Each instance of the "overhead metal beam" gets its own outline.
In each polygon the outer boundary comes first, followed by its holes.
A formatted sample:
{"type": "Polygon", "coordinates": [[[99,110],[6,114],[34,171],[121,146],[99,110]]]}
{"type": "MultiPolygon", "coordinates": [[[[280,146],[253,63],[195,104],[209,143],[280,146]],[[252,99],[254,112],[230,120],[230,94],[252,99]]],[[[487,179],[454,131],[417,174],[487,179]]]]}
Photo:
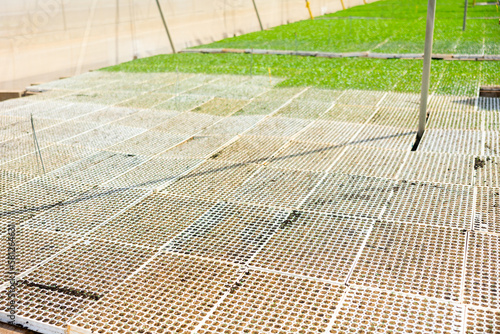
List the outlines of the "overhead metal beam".
{"type": "Polygon", "coordinates": [[[161,18],[166,32],[171,46],[172,50],[175,55],[176,51],[171,35],[169,30],[165,19],[160,5],[159,0],[156,0],[156,1],[161,18]]]}
{"type": "Polygon", "coordinates": [[[436,5],[436,0],[429,0],[428,4],[425,42],[423,71],[422,80],[421,97],[420,106],[419,123],[417,135],[417,143],[420,141],[425,131],[426,122],[427,118],[427,110],[428,98],[430,83],[430,77],[432,53],[433,39],[434,26],[436,5]]]}

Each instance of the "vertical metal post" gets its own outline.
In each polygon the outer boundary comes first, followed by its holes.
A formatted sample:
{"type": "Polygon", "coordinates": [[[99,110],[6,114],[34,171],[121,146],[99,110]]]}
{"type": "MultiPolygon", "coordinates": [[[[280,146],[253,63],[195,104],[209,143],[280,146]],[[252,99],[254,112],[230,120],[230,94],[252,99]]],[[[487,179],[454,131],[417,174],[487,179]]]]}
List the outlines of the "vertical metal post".
{"type": "Polygon", "coordinates": [[[468,8],[468,0],[465,0],[464,16],[463,23],[463,31],[467,30],[466,29],[467,12],[468,8]]]}
{"type": "Polygon", "coordinates": [[[156,0],[156,1],[159,11],[162,21],[168,37],[172,50],[175,55],[176,52],[176,48],[175,50],[174,44],[172,40],[171,35],[170,33],[165,19],[160,5],[159,0],[156,0]]]}
{"type": "Polygon", "coordinates": [[[255,11],[258,19],[261,30],[262,31],[264,30],[261,20],[260,16],[255,0],[252,0],[255,11]]]}
{"type": "Polygon", "coordinates": [[[347,9],[345,7],[344,1],[342,0],[340,0],[342,5],[343,10],[347,9]]]}
{"type": "MultiPolygon", "coordinates": [[[[33,114],[31,114],[31,123],[33,134],[33,136],[35,148],[36,149],[38,153],[38,157],[40,160],[40,161],[44,175],[46,173],[40,149],[36,135],[33,117],[33,114]]],[[[38,164],[38,160],[37,158],[37,162],[38,164]]]]}
{"type": "Polygon", "coordinates": [[[424,54],[424,58],[422,82],[421,95],[420,107],[419,124],[417,136],[417,144],[423,136],[425,130],[427,115],[427,110],[428,96],[430,84],[430,77],[432,53],[433,37],[435,14],[436,4],[436,0],[429,0],[428,2],[425,45],[424,54]]]}

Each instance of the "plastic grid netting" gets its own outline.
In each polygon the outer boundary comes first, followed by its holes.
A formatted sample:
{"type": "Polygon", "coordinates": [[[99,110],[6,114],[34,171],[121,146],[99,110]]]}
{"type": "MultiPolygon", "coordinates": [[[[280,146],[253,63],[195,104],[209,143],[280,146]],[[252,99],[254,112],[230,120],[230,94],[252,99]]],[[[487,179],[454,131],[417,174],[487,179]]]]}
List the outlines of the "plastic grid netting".
{"type": "Polygon", "coordinates": [[[341,306],[337,316],[333,322],[331,333],[424,333],[461,334],[462,307],[447,303],[386,291],[379,291],[361,287],[357,287],[349,290],[346,297],[341,306]]]}
{"type": "Polygon", "coordinates": [[[319,118],[330,121],[343,122],[360,123],[364,123],[370,119],[372,115],[376,112],[377,108],[372,106],[346,105],[336,103],[331,109],[319,118]]]}
{"type": "Polygon", "coordinates": [[[127,117],[118,120],[113,123],[115,125],[119,125],[123,126],[140,128],[147,129],[151,129],[155,127],[173,117],[177,116],[180,113],[173,111],[167,111],[151,109],[145,109],[137,112],[127,117]]]}
{"type": "Polygon", "coordinates": [[[75,182],[68,181],[46,176],[48,177],[37,178],[18,187],[2,195],[0,199],[0,223],[6,224],[21,223],[37,215],[62,204],[73,197],[77,196],[90,188],[75,182]]]}
{"type": "Polygon", "coordinates": [[[242,136],[233,143],[213,155],[211,159],[218,160],[232,161],[240,163],[251,163],[262,164],[269,160],[281,147],[287,143],[287,139],[276,137],[252,136],[242,136]]]}
{"type": "Polygon", "coordinates": [[[148,160],[150,160],[146,157],[130,154],[126,154],[104,151],[99,151],[98,153],[91,155],[59,169],[50,174],[56,177],[67,180],[71,180],[83,184],[91,186],[96,186],[108,181],[138,166],[148,160]]]}
{"type": "Polygon", "coordinates": [[[192,112],[209,114],[217,116],[227,116],[232,114],[238,111],[244,107],[249,101],[231,99],[215,98],[193,109],[192,108],[192,112]]]}
{"type": "MultiPolygon", "coordinates": [[[[56,327],[65,327],[66,323],[92,303],[101,299],[104,295],[137,269],[152,255],[151,250],[130,246],[125,248],[120,245],[98,241],[82,241],[52,258],[47,264],[36,269],[19,281],[17,291],[20,297],[16,304],[17,316],[23,317],[50,324],[56,327]]],[[[6,305],[8,299],[4,291],[0,296],[0,304],[6,305]]]]}
{"type": "MultiPolygon", "coordinates": [[[[101,104],[93,103],[70,103],[72,104],[62,107],[62,108],[44,112],[41,117],[48,119],[66,120],[65,121],[76,119],[81,119],[86,117],[86,116],[103,109],[107,107],[101,104]]],[[[39,117],[35,117],[35,121],[38,121],[39,117]]]]}
{"type": "Polygon", "coordinates": [[[450,184],[472,185],[478,181],[474,179],[475,174],[474,165],[474,157],[470,156],[428,152],[420,152],[416,151],[409,154],[407,160],[401,170],[400,179],[410,181],[423,181],[450,184]]]}
{"type": "Polygon", "coordinates": [[[110,123],[137,113],[140,110],[136,109],[123,107],[110,107],[87,114],[82,118],[86,120],[85,121],[97,123],[100,125],[110,123]]]}
{"type": "Polygon", "coordinates": [[[420,182],[416,181],[400,181],[394,188],[394,195],[389,201],[387,210],[383,213],[383,218],[392,221],[407,222],[449,227],[460,229],[468,229],[472,220],[473,200],[473,188],[468,186],[420,182]]]}
{"type": "Polygon", "coordinates": [[[251,128],[260,121],[261,121],[264,116],[248,116],[241,115],[237,116],[232,116],[225,118],[210,126],[203,130],[199,135],[230,135],[234,136],[242,133],[251,128]]]}
{"type": "Polygon", "coordinates": [[[389,178],[396,178],[400,167],[404,162],[408,152],[402,151],[373,148],[354,146],[349,146],[337,162],[331,167],[331,172],[374,177],[389,178]]]}
{"type": "Polygon", "coordinates": [[[82,134],[100,127],[100,124],[92,122],[87,122],[82,119],[77,120],[72,120],[57,125],[50,128],[44,129],[40,131],[36,130],[36,134],[38,141],[42,144],[45,142],[58,142],[63,141],[82,134]]]}
{"type": "Polygon", "coordinates": [[[372,125],[373,124],[367,124],[359,133],[355,138],[353,142],[357,145],[384,148],[389,149],[410,150],[415,142],[416,134],[416,130],[396,127],[372,125]]]}
{"type": "Polygon", "coordinates": [[[216,135],[212,136],[198,135],[199,136],[194,136],[157,156],[160,158],[205,158],[210,156],[220,149],[221,147],[230,142],[233,137],[232,135],[222,135],[218,136],[216,135]]]}
{"type": "Polygon", "coordinates": [[[310,119],[308,118],[314,119],[316,118],[325,112],[331,107],[332,103],[320,101],[295,99],[290,103],[285,106],[278,111],[276,115],[280,117],[299,118],[310,119]]]}
{"type": "Polygon", "coordinates": [[[121,188],[97,187],[70,199],[53,208],[45,213],[35,217],[25,223],[25,226],[36,228],[40,230],[46,230],[75,235],[79,236],[83,236],[97,226],[103,223],[147,195],[147,191],[121,188]]]}
{"type": "Polygon", "coordinates": [[[383,107],[377,108],[377,111],[369,121],[370,124],[378,125],[383,126],[388,126],[407,129],[411,130],[415,128],[418,124],[418,118],[419,114],[418,109],[400,108],[399,106],[395,107],[393,106],[391,107],[383,107]]]}
{"type": "Polygon", "coordinates": [[[5,170],[0,166],[0,194],[11,189],[29,181],[36,177],[34,175],[16,172],[15,171],[5,170]]]}
{"type": "Polygon", "coordinates": [[[327,171],[333,163],[341,156],[342,151],[342,147],[327,144],[307,142],[302,142],[292,141],[285,147],[275,154],[269,163],[270,167],[284,168],[288,169],[312,171],[327,171]]]}
{"type": "Polygon", "coordinates": [[[500,186],[500,157],[485,157],[479,156],[474,159],[477,176],[476,184],[480,186],[496,187],[500,186]]]}
{"type": "Polygon", "coordinates": [[[351,141],[354,135],[360,131],[364,126],[360,124],[322,120],[317,120],[303,131],[296,137],[296,140],[301,141],[306,141],[338,145],[345,145],[356,144],[355,140],[351,141]]]}
{"type": "MultiPolygon", "coordinates": [[[[21,274],[27,270],[33,268],[63,249],[69,246],[77,240],[74,236],[63,235],[50,231],[44,231],[27,227],[18,227],[15,231],[15,245],[16,249],[15,270],[17,274],[21,274]]],[[[8,272],[9,266],[7,262],[8,250],[8,245],[11,241],[9,236],[4,233],[0,238],[0,253],[2,258],[0,268],[0,279],[1,283],[5,283],[10,277],[11,273],[8,272]]]]}
{"type": "Polygon", "coordinates": [[[273,273],[268,273],[252,270],[237,283],[237,287],[222,301],[205,322],[198,333],[316,333],[325,332],[330,319],[338,306],[341,296],[345,289],[343,286],[273,273]]]}
{"type": "Polygon", "coordinates": [[[150,189],[159,189],[172,182],[197,166],[201,164],[204,161],[200,159],[159,159],[155,158],[145,162],[105,184],[106,186],[117,187],[119,188],[124,187],[150,189]]]}
{"type": "Polygon", "coordinates": [[[450,130],[428,129],[424,134],[418,148],[418,151],[435,152],[455,154],[477,155],[481,154],[482,147],[484,144],[481,131],[459,130],[450,130]]]}
{"type": "MultiPolygon", "coordinates": [[[[478,98],[472,98],[463,96],[452,96],[440,95],[434,94],[430,100],[428,104],[428,109],[430,113],[434,115],[434,112],[442,111],[447,112],[457,112],[461,113],[474,112],[476,109],[478,98]]],[[[478,99],[481,100],[482,98],[478,99]]]]}
{"type": "Polygon", "coordinates": [[[496,309],[500,309],[500,294],[498,288],[500,281],[500,269],[498,265],[500,262],[500,236],[489,235],[475,232],[471,232],[469,236],[469,244],[467,254],[467,259],[465,281],[464,303],[472,305],[496,309]]]}
{"type": "Polygon", "coordinates": [[[203,259],[197,259],[176,254],[162,253],[147,264],[144,268],[96,303],[90,308],[78,315],[69,323],[70,329],[76,327],[97,333],[147,332],[152,333],[191,333],[209,312],[222,295],[238,283],[238,279],[241,275],[236,266],[203,259]]]}
{"type": "Polygon", "coordinates": [[[294,274],[312,278],[344,282],[355,260],[372,225],[372,221],[317,213],[305,212],[295,210],[290,213],[286,220],[282,221],[275,233],[259,252],[255,256],[248,265],[252,268],[263,269],[294,274]]]}
{"type": "Polygon", "coordinates": [[[301,209],[329,213],[336,213],[362,217],[377,218],[383,210],[388,199],[391,195],[393,190],[397,185],[395,181],[387,179],[341,174],[329,174],[317,187],[308,199],[301,205],[301,209]]]}
{"type": "Polygon", "coordinates": [[[37,117],[43,118],[45,113],[52,112],[55,110],[58,110],[70,105],[71,103],[66,97],[64,101],[52,100],[45,101],[41,101],[37,103],[24,106],[6,111],[2,114],[12,116],[29,118],[32,113],[34,118],[39,118],[37,117]]]}
{"type": "Polygon", "coordinates": [[[288,137],[290,137],[294,135],[305,127],[311,122],[310,120],[289,118],[277,117],[272,117],[264,120],[258,124],[245,134],[250,135],[288,137]]]}
{"type": "Polygon", "coordinates": [[[189,135],[174,134],[163,132],[149,130],[145,132],[107,148],[110,151],[125,153],[135,155],[154,156],[163,152],[189,138],[189,135]]]}
{"type": "Polygon", "coordinates": [[[492,334],[500,332],[500,311],[494,311],[481,309],[477,308],[469,307],[468,306],[466,316],[466,334],[492,334]]]}
{"type": "MultiPolygon", "coordinates": [[[[11,140],[23,136],[32,134],[32,127],[30,118],[25,117],[5,116],[0,116],[0,142],[11,140]]],[[[36,119],[36,129],[42,129],[50,127],[55,125],[61,122],[61,120],[40,119],[36,119]]]]}
{"type": "Polygon", "coordinates": [[[367,241],[359,260],[354,269],[348,283],[420,295],[454,301],[459,301],[465,248],[466,236],[462,231],[431,226],[418,226],[413,224],[377,222],[367,241]]]}
{"type": "Polygon", "coordinates": [[[248,203],[263,205],[268,205],[273,202],[273,206],[289,208],[297,208],[307,197],[321,179],[322,174],[316,172],[304,171],[287,170],[271,168],[263,168],[240,187],[235,190],[231,195],[232,200],[248,203]]]}
{"type": "Polygon", "coordinates": [[[481,130],[482,126],[482,121],[483,117],[481,112],[468,112],[448,111],[436,110],[438,111],[433,111],[430,115],[427,129],[446,129],[453,130],[457,129],[462,130],[481,130]]]}
{"type": "Polygon", "coordinates": [[[477,192],[476,207],[473,225],[473,230],[494,233],[500,235],[500,188],[477,187],[477,192]]]}
{"type": "Polygon", "coordinates": [[[105,125],[86,132],[74,137],[68,139],[61,142],[67,145],[83,146],[98,149],[105,149],[118,143],[143,133],[146,130],[137,128],[121,126],[105,125]]]}
{"type": "Polygon", "coordinates": [[[484,145],[485,147],[485,154],[489,156],[500,156],[500,136],[498,131],[486,131],[486,140],[484,145]]]}
{"type": "Polygon", "coordinates": [[[378,91],[364,91],[352,90],[348,90],[338,98],[337,103],[342,104],[360,106],[377,106],[383,99],[387,93],[378,91]]]}
{"type": "Polygon", "coordinates": [[[253,174],[259,169],[258,165],[252,164],[246,164],[230,162],[209,160],[175,182],[165,188],[164,192],[201,198],[212,199],[229,200],[235,197],[230,195],[234,190],[238,188],[253,174]]]}
{"type": "MultiPolygon", "coordinates": [[[[22,137],[3,142],[0,142],[0,150],[2,153],[0,156],[0,164],[10,161],[31,153],[36,151],[33,136],[27,135],[22,137]]],[[[39,141],[39,145],[41,149],[51,145],[52,143],[47,142],[39,141]]]]}
{"type": "Polygon", "coordinates": [[[207,102],[211,99],[209,96],[192,95],[184,94],[174,96],[174,97],[161,104],[159,104],[154,107],[155,109],[173,111],[183,112],[188,111],[207,102]]]}
{"type": "Polygon", "coordinates": [[[95,150],[84,147],[78,147],[60,144],[56,144],[40,150],[40,153],[34,152],[1,165],[0,168],[7,170],[36,175],[40,175],[44,170],[48,173],[91,155],[95,153],[95,150]],[[43,169],[42,167],[39,162],[39,153],[42,157],[43,163],[43,169]]]}
{"type": "Polygon", "coordinates": [[[88,236],[89,239],[107,240],[123,244],[131,244],[144,247],[155,248],[159,248],[165,245],[171,240],[197,221],[200,217],[214,207],[218,203],[209,201],[197,199],[192,199],[169,194],[160,194],[156,193],[145,198],[140,202],[120,214],[107,223],[100,226],[93,231],[88,236]]]}
{"type": "Polygon", "coordinates": [[[180,234],[170,241],[166,249],[173,252],[192,255],[242,264],[246,263],[276,231],[287,218],[288,214],[285,210],[222,202],[221,201],[207,211],[180,234]]]}
{"type": "Polygon", "coordinates": [[[152,129],[153,131],[167,132],[175,134],[186,135],[193,135],[201,130],[210,126],[220,120],[222,117],[205,114],[201,114],[189,112],[184,112],[168,120],[152,129]]]}
{"type": "MultiPolygon", "coordinates": [[[[421,98],[420,94],[405,93],[391,92],[387,92],[384,98],[378,105],[379,107],[384,108],[388,107],[393,109],[396,105],[398,108],[411,109],[417,111],[419,107],[421,98]]],[[[430,98],[431,103],[433,102],[434,96],[430,98]]]]}
{"type": "MultiPolygon", "coordinates": [[[[165,103],[176,95],[164,93],[149,92],[146,94],[137,96],[131,99],[118,103],[117,106],[122,107],[132,108],[139,109],[153,108],[158,105],[165,103]]],[[[168,114],[165,110],[159,110],[156,114],[161,114],[160,112],[168,114]]]]}

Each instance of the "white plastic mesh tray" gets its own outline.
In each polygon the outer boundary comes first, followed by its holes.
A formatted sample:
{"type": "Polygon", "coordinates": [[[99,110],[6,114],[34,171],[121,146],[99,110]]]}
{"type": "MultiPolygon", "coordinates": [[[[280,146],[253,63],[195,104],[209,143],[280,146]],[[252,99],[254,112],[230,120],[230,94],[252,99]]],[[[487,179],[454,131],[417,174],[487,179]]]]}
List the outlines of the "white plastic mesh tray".
{"type": "Polygon", "coordinates": [[[367,241],[362,253],[349,281],[352,284],[403,292],[455,301],[459,301],[463,267],[466,235],[462,231],[438,227],[412,225],[414,224],[377,222],[367,241]]]}
{"type": "Polygon", "coordinates": [[[464,302],[467,304],[495,309],[500,309],[500,296],[498,288],[500,281],[500,268],[498,265],[500,262],[500,236],[487,235],[475,232],[471,232],[469,236],[469,243],[467,255],[467,267],[465,279],[465,285],[464,302]]]}
{"type": "Polygon", "coordinates": [[[370,229],[372,222],[364,220],[324,214],[305,212],[295,210],[289,213],[286,219],[282,221],[275,233],[260,251],[255,256],[249,264],[251,268],[259,268],[304,276],[313,278],[344,282],[370,229]]]}
{"type": "Polygon", "coordinates": [[[492,334],[495,333],[500,332],[500,311],[494,311],[481,309],[477,308],[469,307],[467,308],[466,325],[466,334],[483,334],[488,333],[492,334]]]}
{"type": "Polygon", "coordinates": [[[256,136],[243,136],[230,145],[224,148],[212,156],[212,159],[219,160],[232,161],[242,163],[251,163],[262,164],[269,160],[288,140],[283,138],[256,136]]]}
{"type": "Polygon", "coordinates": [[[160,255],[146,265],[143,269],[96,303],[90,308],[78,315],[70,323],[70,330],[76,327],[99,333],[117,333],[121,331],[152,333],[191,333],[214,306],[223,294],[235,286],[240,275],[236,266],[203,259],[197,259],[176,254],[165,253],[160,255]]]}
{"type": "Polygon", "coordinates": [[[447,303],[386,291],[379,291],[361,287],[349,290],[337,316],[334,320],[331,333],[425,333],[448,334],[461,334],[463,311],[462,307],[447,303]]]}
{"type": "Polygon", "coordinates": [[[500,235],[500,188],[477,187],[477,191],[476,208],[473,225],[473,230],[494,233],[500,235]]]}

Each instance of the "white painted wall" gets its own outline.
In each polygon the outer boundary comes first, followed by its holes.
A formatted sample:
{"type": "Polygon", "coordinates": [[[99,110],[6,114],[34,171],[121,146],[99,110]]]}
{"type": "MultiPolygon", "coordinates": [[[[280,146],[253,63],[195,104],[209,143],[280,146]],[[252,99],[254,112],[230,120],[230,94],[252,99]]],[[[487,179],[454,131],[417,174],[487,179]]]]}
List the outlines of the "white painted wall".
{"type": "MultiPolygon", "coordinates": [[[[155,0],[0,0],[0,90],[24,88],[32,83],[45,82],[65,76],[71,76],[82,72],[131,60],[136,56],[140,58],[171,52],[170,46],[159,15],[155,0]]],[[[160,0],[165,15],[177,50],[192,46],[208,43],[227,37],[259,30],[258,22],[251,0],[160,0]]],[[[263,23],[265,28],[309,18],[304,0],[256,0],[263,23]]],[[[340,0],[310,0],[314,15],[319,15],[341,10],[340,0]]],[[[364,0],[344,0],[347,7],[362,4],[364,0]]]]}

